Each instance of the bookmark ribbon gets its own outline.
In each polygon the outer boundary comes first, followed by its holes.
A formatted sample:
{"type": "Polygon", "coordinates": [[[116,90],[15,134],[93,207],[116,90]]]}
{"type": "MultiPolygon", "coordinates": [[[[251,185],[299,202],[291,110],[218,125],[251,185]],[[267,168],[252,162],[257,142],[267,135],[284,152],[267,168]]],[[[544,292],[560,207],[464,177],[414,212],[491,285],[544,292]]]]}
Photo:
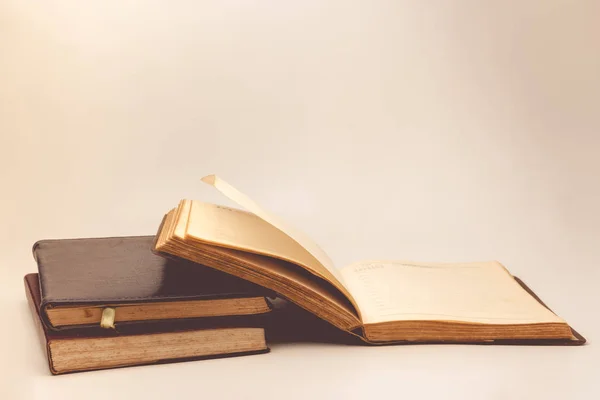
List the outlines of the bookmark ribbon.
{"type": "Polygon", "coordinates": [[[114,326],[116,312],[115,308],[107,307],[103,309],[100,324],[101,327],[107,329],[115,329],[115,324],[114,326]]]}

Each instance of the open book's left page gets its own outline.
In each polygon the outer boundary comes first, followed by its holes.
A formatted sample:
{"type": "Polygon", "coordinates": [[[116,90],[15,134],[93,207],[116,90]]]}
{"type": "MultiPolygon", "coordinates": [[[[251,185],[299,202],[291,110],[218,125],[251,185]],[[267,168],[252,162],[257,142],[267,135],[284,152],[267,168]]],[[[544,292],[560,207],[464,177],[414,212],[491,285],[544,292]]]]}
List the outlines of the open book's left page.
{"type": "Polygon", "coordinates": [[[269,289],[294,302],[344,330],[351,330],[361,325],[359,313],[343,286],[332,277],[327,275],[327,270],[322,271],[324,277],[300,263],[311,262],[310,254],[301,251],[298,245],[281,232],[263,220],[250,213],[225,207],[188,200],[182,200],[176,209],[171,210],[165,217],[156,241],[155,250],[189,260],[239,277],[269,289]]]}
{"type": "Polygon", "coordinates": [[[302,232],[295,229],[275,215],[265,210],[246,195],[242,193],[218,177],[213,175],[203,178],[204,182],[213,186],[228,198],[250,212],[194,201],[190,201],[190,215],[186,228],[186,233],[192,237],[208,239],[215,245],[222,245],[242,250],[270,256],[288,261],[301,266],[317,276],[326,280],[332,284],[347,297],[354,307],[358,307],[352,295],[344,284],[343,277],[327,255],[312,239],[302,232]]]}
{"type": "MultiPolygon", "coordinates": [[[[325,270],[338,281],[343,284],[343,278],[329,257],[309,236],[293,227],[274,214],[267,211],[245,194],[241,192],[220,178],[214,175],[210,175],[202,178],[202,181],[211,185],[228,198],[236,203],[273,227],[286,236],[297,245],[294,253],[307,253],[315,260],[317,265],[313,261],[311,268],[316,267],[317,272],[321,273],[325,270]]],[[[291,246],[286,251],[292,250],[291,246]]]]}

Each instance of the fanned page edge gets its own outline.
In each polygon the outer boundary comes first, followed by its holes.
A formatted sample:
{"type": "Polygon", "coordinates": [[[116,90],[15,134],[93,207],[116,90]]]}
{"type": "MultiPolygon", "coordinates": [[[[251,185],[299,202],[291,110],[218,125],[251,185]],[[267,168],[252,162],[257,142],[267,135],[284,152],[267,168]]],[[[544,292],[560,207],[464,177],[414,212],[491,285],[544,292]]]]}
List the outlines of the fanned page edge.
{"type": "MultiPolygon", "coordinates": [[[[265,284],[246,272],[238,270],[230,259],[222,265],[215,264],[213,257],[204,258],[181,248],[177,243],[182,244],[187,242],[188,235],[185,231],[189,216],[187,211],[190,200],[182,200],[178,207],[170,210],[164,217],[159,229],[154,247],[156,253],[165,257],[183,258],[221,271],[249,281],[273,291],[283,298],[287,299],[344,331],[349,332],[358,328],[362,328],[362,322],[359,317],[358,311],[345,294],[338,289],[337,291],[351,307],[348,314],[353,316],[351,323],[337,323],[319,314],[318,308],[307,306],[303,301],[296,299],[284,290],[265,284]],[[178,236],[177,229],[182,236],[178,236]]],[[[215,246],[201,242],[197,244],[221,253],[217,248],[222,248],[226,255],[233,249],[223,246],[215,246]]],[[[269,264],[273,262],[279,263],[275,257],[264,256],[264,260],[255,264],[258,260],[250,261],[250,265],[269,264]]],[[[297,264],[290,263],[307,274],[315,275],[308,270],[297,264]]],[[[261,254],[243,251],[237,251],[242,254],[262,256],[261,254]]],[[[327,282],[334,287],[328,280],[319,277],[319,281],[327,282]]],[[[320,307],[318,301],[315,307],[320,307]]],[[[304,296],[309,299],[313,296],[304,296]]],[[[196,248],[193,244],[190,248],[196,248]]]]}
{"type": "Polygon", "coordinates": [[[249,211],[276,228],[291,238],[308,252],[341,283],[343,284],[343,277],[335,267],[332,261],[326,253],[307,235],[289,225],[280,218],[264,209],[248,196],[237,189],[222,179],[215,175],[207,175],[200,180],[205,183],[212,186],[229,199],[245,209],[249,211]]]}
{"type": "Polygon", "coordinates": [[[361,318],[361,312],[358,304],[345,284],[341,273],[335,266],[327,254],[306,234],[290,226],[280,218],[264,209],[248,196],[237,189],[216,175],[204,176],[201,181],[213,187],[230,200],[247,210],[285,234],[303,248],[319,262],[326,270],[330,272],[343,289],[342,293],[349,299],[361,318]]]}

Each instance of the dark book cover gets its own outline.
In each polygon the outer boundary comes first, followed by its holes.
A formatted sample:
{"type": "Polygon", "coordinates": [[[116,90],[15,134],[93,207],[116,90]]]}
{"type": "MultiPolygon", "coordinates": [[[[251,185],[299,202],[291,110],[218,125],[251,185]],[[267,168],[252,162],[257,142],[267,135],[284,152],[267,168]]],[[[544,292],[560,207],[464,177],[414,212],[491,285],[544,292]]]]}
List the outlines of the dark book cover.
{"type": "MultiPolygon", "coordinates": [[[[270,291],[244,280],[192,262],[164,258],[152,253],[154,236],[123,237],[45,240],[37,241],[33,247],[33,254],[38,266],[41,296],[40,305],[42,319],[50,329],[59,329],[51,325],[45,312],[47,308],[71,306],[93,306],[197,300],[260,297],[271,295],[270,291]]],[[[120,322],[121,327],[131,322],[120,322]]]]}

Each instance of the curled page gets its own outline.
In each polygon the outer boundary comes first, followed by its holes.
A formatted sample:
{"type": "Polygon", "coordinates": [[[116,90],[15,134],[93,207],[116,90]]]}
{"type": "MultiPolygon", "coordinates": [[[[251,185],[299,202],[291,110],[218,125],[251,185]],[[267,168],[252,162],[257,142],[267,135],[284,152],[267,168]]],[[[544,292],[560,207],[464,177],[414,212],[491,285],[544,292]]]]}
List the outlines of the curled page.
{"type": "MultiPolygon", "coordinates": [[[[210,175],[202,178],[202,181],[214,187],[228,198],[276,228],[292,239],[314,257],[322,267],[332,275],[339,282],[339,286],[341,286],[345,289],[342,276],[329,257],[315,242],[302,232],[295,229],[275,215],[265,210],[250,198],[220,178],[215,175],[210,175]]],[[[342,290],[348,295],[347,290],[342,290]]],[[[317,271],[322,275],[322,271],[317,271]]]]}

